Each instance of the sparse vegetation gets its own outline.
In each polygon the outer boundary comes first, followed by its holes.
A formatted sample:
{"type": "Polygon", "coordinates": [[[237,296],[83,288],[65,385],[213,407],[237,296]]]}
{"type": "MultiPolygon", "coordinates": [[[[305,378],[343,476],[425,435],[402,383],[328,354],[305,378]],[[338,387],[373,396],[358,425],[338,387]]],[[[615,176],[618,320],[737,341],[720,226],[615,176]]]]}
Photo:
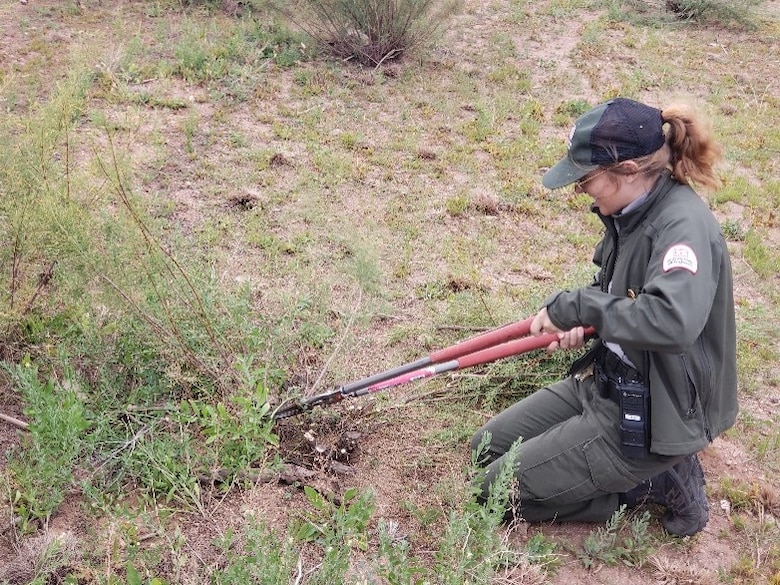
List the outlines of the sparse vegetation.
{"type": "Polygon", "coordinates": [[[778,310],[778,166],[780,104],[768,80],[778,78],[778,16],[754,0],[731,3],[578,0],[465,5],[442,3],[306,3],[311,17],[346,16],[303,32],[264,1],[35,2],[0,7],[0,238],[0,415],[0,494],[0,585],[92,582],[107,585],[225,583],[554,583],[631,567],[631,581],[780,583],[778,394],[780,350],[774,342],[778,310]],[[571,121],[598,102],[619,93],[658,104],[692,99],[710,115],[726,150],[723,189],[707,198],[729,241],[736,278],[740,391],[744,399],[739,424],[703,458],[713,519],[707,533],[685,542],[665,542],[655,513],[619,511],[606,526],[581,529],[501,523],[512,490],[512,474],[505,475],[487,506],[477,503],[470,482],[478,471],[466,452],[469,438],[490,414],[564,374],[575,355],[537,352],[273,424],[268,413],[286,397],[307,396],[416,358],[474,333],[530,315],[553,289],[588,283],[601,224],[587,212],[590,199],[570,191],[544,192],[538,176],[560,156],[571,121]],[[669,545],[710,565],[678,567],[668,560],[669,545]],[[722,559],[707,555],[713,540],[732,552],[722,559]],[[346,60],[332,61],[312,36],[346,60]]]}

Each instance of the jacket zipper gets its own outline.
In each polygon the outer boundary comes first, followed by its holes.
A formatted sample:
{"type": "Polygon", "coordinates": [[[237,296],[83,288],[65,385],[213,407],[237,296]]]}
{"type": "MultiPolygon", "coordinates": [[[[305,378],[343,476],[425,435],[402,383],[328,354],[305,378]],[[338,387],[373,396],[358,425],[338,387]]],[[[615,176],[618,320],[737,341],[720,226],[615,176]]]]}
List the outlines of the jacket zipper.
{"type": "Polygon", "coordinates": [[[711,430],[708,418],[708,411],[709,405],[712,399],[712,389],[714,386],[712,379],[712,375],[713,369],[710,365],[710,361],[708,353],[704,350],[702,338],[700,336],[698,342],[702,361],[706,371],[710,373],[709,385],[708,383],[709,390],[706,402],[702,402],[702,416],[705,427],[705,433],[709,441],[712,442],[711,430]]]}
{"type": "MultiPolygon", "coordinates": [[[[686,415],[689,419],[694,417],[696,414],[696,399],[699,394],[690,372],[685,354],[680,354],[686,381],[688,385],[690,403],[686,415]]],[[[711,430],[707,417],[706,406],[702,401],[701,405],[702,411],[701,415],[705,434],[709,442],[712,442],[711,430]]]]}
{"type": "Polygon", "coordinates": [[[695,384],[690,374],[685,354],[683,352],[680,356],[686,381],[687,381],[689,402],[688,408],[686,414],[687,418],[691,418],[696,414],[695,403],[696,405],[697,392],[695,384]]]}
{"type": "Polygon", "coordinates": [[[607,269],[602,280],[601,287],[603,292],[609,292],[610,284],[612,280],[619,253],[620,243],[619,244],[620,235],[615,226],[614,220],[610,218],[609,221],[609,230],[614,242],[614,247],[607,261],[607,269]]]}

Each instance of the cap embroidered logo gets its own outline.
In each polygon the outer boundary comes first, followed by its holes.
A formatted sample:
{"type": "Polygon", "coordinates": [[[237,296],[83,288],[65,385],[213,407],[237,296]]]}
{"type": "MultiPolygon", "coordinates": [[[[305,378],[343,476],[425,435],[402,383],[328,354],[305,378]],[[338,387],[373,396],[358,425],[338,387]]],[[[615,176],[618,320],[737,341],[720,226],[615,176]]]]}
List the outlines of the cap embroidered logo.
{"type": "Polygon", "coordinates": [[[575,134],[577,129],[577,125],[573,125],[569,134],[567,141],[567,150],[572,148],[572,144],[573,138],[575,134]]]}

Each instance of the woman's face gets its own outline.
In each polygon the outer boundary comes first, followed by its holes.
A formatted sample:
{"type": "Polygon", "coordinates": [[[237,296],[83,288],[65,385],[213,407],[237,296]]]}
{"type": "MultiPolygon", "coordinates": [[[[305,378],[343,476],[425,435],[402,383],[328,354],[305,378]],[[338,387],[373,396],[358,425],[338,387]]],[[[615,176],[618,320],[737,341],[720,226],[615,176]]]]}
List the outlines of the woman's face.
{"type": "Polygon", "coordinates": [[[632,201],[642,195],[642,191],[638,192],[633,188],[633,181],[626,181],[626,175],[613,173],[603,168],[598,168],[586,174],[582,179],[574,183],[574,189],[576,193],[586,193],[593,198],[595,206],[599,208],[602,215],[612,215],[618,213],[632,201]]]}

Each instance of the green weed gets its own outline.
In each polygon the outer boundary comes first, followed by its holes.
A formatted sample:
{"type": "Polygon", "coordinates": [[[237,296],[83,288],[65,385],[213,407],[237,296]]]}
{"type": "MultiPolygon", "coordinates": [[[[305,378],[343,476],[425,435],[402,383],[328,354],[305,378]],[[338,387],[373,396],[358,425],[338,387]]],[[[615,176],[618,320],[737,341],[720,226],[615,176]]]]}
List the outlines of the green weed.
{"type": "Polygon", "coordinates": [[[469,205],[468,197],[464,194],[458,194],[448,199],[446,203],[446,209],[449,214],[454,217],[457,217],[465,214],[469,205]]]}
{"type": "Polygon", "coordinates": [[[83,433],[90,425],[87,414],[80,398],[80,391],[77,381],[72,377],[67,379],[64,385],[53,379],[43,380],[36,367],[28,360],[24,360],[20,366],[6,366],[15,384],[19,389],[26,404],[25,413],[29,420],[29,433],[24,436],[22,450],[13,457],[9,463],[11,490],[10,503],[21,522],[20,527],[22,532],[28,532],[34,529],[38,521],[47,521],[64,499],[65,493],[74,481],[73,467],[86,448],[83,433]]]}
{"type": "Polygon", "coordinates": [[[336,547],[356,548],[366,550],[368,543],[367,528],[374,510],[373,495],[369,492],[360,493],[356,488],[347,489],[338,504],[324,496],[308,485],[303,488],[309,504],[313,507],[313,511],[305,515],[305,519],[296,532],[296,537],[305,541],[316,541],[326,549],[336,547]]]}
{"type": "Polygon", "coordinates": [[[571,126],[574,120],[591,109],[594,106],[582,98],[561,103],[555,108],[554,115],[554,121],[557,125],[567,127],[571,126]]]}
{"type": "Polygon", "coordinates": [[[426,575],[427,571],[425,567],[420,565],[419,560],[413,555],[411,545],[408,540],[397,535],[395,525],[381,519],[377,529],[379,541],[377,556],[377,573],[390,585],[402,585],[419,582],[420,577],[426,575]]]}
{"type": "Polygon", "coordinates": [[[214,571],[211,577],[213,585],[286,585],[292,581],[295,575],[301,575],[300,555],[291,539],[270,529],[250,515],[241,535],[242,546],[233,531],[228,531],[218,542],[219,547],[224,551],[226,562],[224,567],[214,571]]]}
{"type": "Polygon", "coordinates": [[[625,506],[621,506],[605,524],[589,534],[583,542],[583,549],[578,556],[585,567],[592,568],[599,562],[611,566],[621,563],[631,566],[641,566],[646,562],[647,558],[655,552],[651,536],[648,532],[650,513],[646,510],[640,515],[629,516],[625,506]]]}
{"type": "MultiPolygon", "coordinates": [[[[478,583],[489,583],[497,568],[517,562],[519,555],[504,546],[499,528],[512,504],[514,473],[514,463],[519,455],[519,441],[510,450],[505,456],[506,463],[494,479],[484,502],[478,501],[477,496],[481,491],[480,482],[482,474],[476,473],[472,495],[460,512],[452,512],[447,519],[447,525],[442,534],[435,560],[434,571],[440,583],[454,585],[467,582],[478,583]]],[[[489,437],[484,439],[473,455],[472,469],[477,469],[477,463],[489,441],[489,437]]]]}
{"type": "Polygon", "coordinates": [[[738,242],[744,240],[746,236],[746,231],[740,221],[735,219],[727,219],[720,224],[725,238],[729,241],[734,241],[738,242]]]}
{"type": "Polygon", "coordinates": [[[147,580],[144,580],[138,570],[129,562],[126,567],[126,585],[141,585],[145,583],[148,585],[167,585],[167,583],[164,579],[157,577],[153,577],[147,580]]]}

